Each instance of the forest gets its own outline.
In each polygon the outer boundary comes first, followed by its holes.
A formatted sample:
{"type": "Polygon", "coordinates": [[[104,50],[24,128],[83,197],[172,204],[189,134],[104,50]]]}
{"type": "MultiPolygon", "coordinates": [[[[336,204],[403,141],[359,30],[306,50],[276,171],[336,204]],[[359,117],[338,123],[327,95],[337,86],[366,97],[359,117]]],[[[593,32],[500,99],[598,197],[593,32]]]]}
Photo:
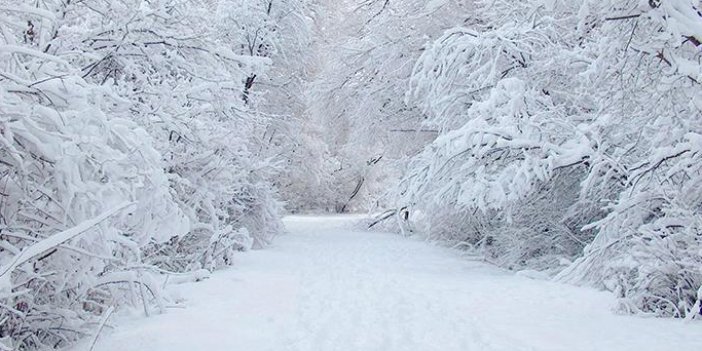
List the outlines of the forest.
{"type": "Polygon", "coordinates": [[[92,334],[111,311],[133,307],[148,315],[163,313],[170,299],[162,291],[172,281],[197,281],[234,262],[248,250],[264,250],[286,231],[281,218],[288,214],[371,213],[364,226],[422,239],[471,254],[508,271],[536,271],[553,281],[605,290],[617,297],[619,313],[691,320],[702,316],[702,1],[691,0],[0,0],[0,350],[63,349],[92,334]]]}

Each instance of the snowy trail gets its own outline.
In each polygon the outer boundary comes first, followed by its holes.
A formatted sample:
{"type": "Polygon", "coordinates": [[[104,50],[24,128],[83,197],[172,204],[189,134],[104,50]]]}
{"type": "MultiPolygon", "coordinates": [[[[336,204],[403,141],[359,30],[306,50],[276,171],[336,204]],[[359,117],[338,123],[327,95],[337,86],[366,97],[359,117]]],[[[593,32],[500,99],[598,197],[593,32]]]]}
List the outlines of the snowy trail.
{"type": "MultiPolygon", "coordinates": [[[[177,286],[178,291],[187,301],[187,308],[170,310],[165,314],[133,320],[120,320],[113,331],[103,333],[95,347],[96,351],[265,350],[449,350],[478,351],[613,350],[690,351],[702,349],[702,324],[614,315],[611,310],[615,300],[610,295],[592,290],[524,278],[486,265],[461,258],[456,252],[390,234],[362,232],[343,228],[350,218],[332,217],[290,217],[286,221],[290,234],[279,238],[270,249],[242,254],[235,268],[217,273],[208,281],[177,286]]],[[[87,350],[85,343],[76,349],[87,350]]]]}

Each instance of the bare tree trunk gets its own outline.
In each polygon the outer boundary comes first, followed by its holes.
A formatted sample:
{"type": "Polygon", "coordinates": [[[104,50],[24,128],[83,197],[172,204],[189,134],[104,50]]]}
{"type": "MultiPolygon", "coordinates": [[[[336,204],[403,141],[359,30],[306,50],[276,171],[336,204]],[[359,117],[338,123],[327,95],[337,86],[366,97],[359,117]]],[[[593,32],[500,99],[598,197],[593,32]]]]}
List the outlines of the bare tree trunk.
{"type": "Polygon", "coordinates": [[[341,208],[340,212],[346,212],[346,209],[348,205],[358,194],[361,188],[365,181],[365,177],[361,177],[358,182],[354,190],[349,198],[346,202],[341,208]]]}

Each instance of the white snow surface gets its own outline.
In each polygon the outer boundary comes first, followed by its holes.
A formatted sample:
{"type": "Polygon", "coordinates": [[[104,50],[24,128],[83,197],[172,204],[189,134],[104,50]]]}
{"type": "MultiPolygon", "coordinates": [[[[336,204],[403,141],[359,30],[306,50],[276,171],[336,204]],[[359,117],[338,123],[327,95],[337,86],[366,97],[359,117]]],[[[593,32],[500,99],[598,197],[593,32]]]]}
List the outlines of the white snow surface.
{"type": "MultiPolygon", "coordinates": [[[[135,318],[124,313],[112,317],[95,346],[95,351],[292,350],[359,350],[566,351],[589,350],[683,351],[702,350],[702,323],[618,315],[611,311],[616,302],[611,294],[590,289],[532,279],[461,257],[459,252],[393,234],[359,231],[350,225],[357,217],[290,217],[285,220],[289,234],[281,237],[268,249],[241,254],[233,268],[213,274],[209,280],[170,286],[170,293],[181,295],[185,308],[168,309],[166,313],[145,318],[135,318]]],[[[92,340],[86,340],[74,350],[88,350],[92,340]]]]}

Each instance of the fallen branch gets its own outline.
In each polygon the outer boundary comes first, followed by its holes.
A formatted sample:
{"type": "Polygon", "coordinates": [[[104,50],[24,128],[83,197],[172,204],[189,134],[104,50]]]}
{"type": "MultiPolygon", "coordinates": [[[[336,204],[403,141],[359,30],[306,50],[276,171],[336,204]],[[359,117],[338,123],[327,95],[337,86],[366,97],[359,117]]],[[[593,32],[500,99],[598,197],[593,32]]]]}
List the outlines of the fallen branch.
{"type": "Polygon", "coordinates": [[[382,222],[390,218],[396,214],[397,210],[393,209],[382,213],[378,216],[376,220],[375,220],[370,224],[368,226],[369,229],[382,222]]]}

